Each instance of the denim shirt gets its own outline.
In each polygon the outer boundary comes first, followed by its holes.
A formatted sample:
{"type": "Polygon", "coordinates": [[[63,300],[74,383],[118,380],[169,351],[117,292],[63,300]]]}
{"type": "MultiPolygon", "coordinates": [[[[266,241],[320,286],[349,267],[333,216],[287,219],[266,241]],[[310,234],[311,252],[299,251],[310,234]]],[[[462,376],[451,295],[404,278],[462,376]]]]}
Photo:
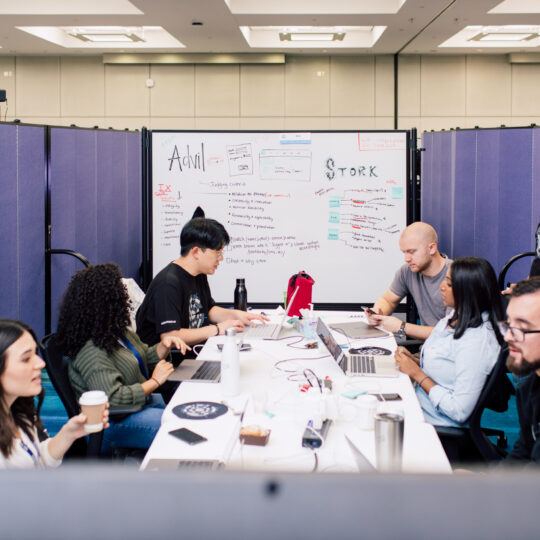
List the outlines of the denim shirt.
{"type": "Polygon", "coordinates": [[[482,325],[476,328],[468,328],[460,339],[454,339],[454,330],[447,325],[451,314],[439,321],[426,341],[421,352],[421,368],[436,384],[428,394],[417,385],[416,394],[424,413],[426,421],[435,425],[463,427],[474,408],[487,378],[497,359],[500,347],[491,324],[487,320],[489,315],[484,311],[482,325]]]}

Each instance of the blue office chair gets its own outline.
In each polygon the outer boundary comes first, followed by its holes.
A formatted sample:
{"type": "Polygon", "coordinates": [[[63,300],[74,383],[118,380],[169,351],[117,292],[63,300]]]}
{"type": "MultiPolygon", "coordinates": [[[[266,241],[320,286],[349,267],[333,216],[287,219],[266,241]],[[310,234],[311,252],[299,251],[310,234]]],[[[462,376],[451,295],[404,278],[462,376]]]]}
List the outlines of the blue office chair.
{"type": "MultiPolygon", "coordinates": [[[[64,406],[69,417],[79,414],[80,410],[77,400],[69,379],[68,372],[69,359],[63,353],[57,343],[55,334],[49,334],[43,338],[40,345],[48,374],[53,385],[64,406]]],[[[66,458],[80,458],[84,457],[93,458],[101,457],[101,450],[103,435],[103,431],[91,434],[86,438],[78,439],[66,454],[66,458]]],[[[133,406],[128,407],[110,407],[110,419],[118,421],[130,414],[139,411],[143,407],[133,406]]]]}

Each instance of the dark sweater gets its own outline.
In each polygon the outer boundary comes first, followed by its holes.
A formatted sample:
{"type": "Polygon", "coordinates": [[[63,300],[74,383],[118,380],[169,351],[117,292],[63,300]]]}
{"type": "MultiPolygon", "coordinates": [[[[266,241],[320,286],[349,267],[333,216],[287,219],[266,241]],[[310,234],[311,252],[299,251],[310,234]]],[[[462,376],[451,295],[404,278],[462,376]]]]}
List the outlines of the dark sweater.
{"type": "Polygon", "coordinates": [[[521,428],[519,438],[516,442],[512,451],[507,457],[506,462],[528,462],[539,465],[540,463],[540,378],[536,373],[532,373],[517,389],[517,408],[519,417],[520,427],[521,428]]]}
{"type": "MultiPolygon", "coordinates": [[[[131,351],[119,344],[118,348],[110,355],[103,349],[97,347],[90,339],[78,353],[75,359],[68,365],[69,377],[78,399],[83,392],[91,390],[104,390],[107,394],[111,405],[127,405],[144,406],[146,399],[141,383],[147,380],[141,372],[137,359],[131,351]]],[[[146,366],[148,374],[151,375],[154,367],[159,361],[156,351],[156,347],[149,347],[143,343],[134,332],[127,330],[126,336],[140,354],[146,366]]]]}

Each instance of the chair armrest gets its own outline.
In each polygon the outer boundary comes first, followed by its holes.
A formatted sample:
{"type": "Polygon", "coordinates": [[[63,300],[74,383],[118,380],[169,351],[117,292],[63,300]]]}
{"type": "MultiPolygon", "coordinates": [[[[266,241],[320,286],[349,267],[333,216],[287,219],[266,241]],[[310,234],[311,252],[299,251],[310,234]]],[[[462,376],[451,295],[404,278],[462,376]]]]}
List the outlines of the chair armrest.
{"type": "Polygon", "coordinates": [[[451,437],[460,438],[466,435],[468,429],[461,428],[448,426],[434,426],[438,435],[441,435],[447,437],[451,437]]]}

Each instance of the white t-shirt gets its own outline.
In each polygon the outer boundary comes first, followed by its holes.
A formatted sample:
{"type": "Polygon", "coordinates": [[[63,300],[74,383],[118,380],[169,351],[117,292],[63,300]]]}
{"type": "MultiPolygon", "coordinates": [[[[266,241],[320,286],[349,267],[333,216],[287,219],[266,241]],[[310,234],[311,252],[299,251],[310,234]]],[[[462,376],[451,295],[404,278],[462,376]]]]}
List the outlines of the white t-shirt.
{"type": "Polygon", "coordinates": [[[21,438],[14,438],[13,449],[8,459],[0,451],[0,469],[22,469],[56,467],[60,466],[62,459],[58,460],[51,457],[48,448],[49,443],[51,439],[49,438],[39,443],[37,433],[34,429],[34,440],[32,440],[20,429],[21,438]]]}

